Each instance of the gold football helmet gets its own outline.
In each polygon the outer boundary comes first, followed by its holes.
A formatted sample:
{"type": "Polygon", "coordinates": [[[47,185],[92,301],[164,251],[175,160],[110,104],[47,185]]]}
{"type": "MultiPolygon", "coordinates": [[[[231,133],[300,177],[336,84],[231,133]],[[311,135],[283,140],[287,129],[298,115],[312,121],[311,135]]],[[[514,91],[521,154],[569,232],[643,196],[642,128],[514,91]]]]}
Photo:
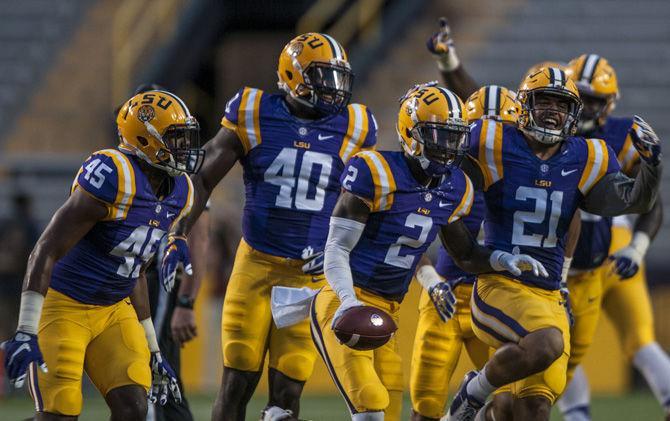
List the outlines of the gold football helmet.
{"type": "Polygon", "coordinates": [[[517,98],[520,108],[519,117],[517,123],[519,128],[529,136],[542,143],[549,144],[555,144],[574,134],[581,110],[582,105],[577,88],[572,80],[568,78],[565,71],[554,67],[540,69],[536,72],[529,75],[522,83],[518,91],[517,98]]]}
{"type": "Polygon", "coordinates": [[[295,38],[286,45],[280,54],[278,68],[278,87],[300,103],[326,114],[335,114],[341,112],[349,103],[351,96],[354,77],[344,49],[337,41],[327,34],[317,33],[306,33],[295,38]]]}
{"type": "Polygon", "coordinates": [[[521,83],[523,83],[529,75],[536,73],[542,68],[547,68],[551,67],[558,68],[564,71],[568,71],[568,65],[564,63],[556,61],[544,61],[535,64],[528,69],[524,75],[522,79],[521,83]]]}
{"type": "Polygon", "coordinates": [[[595,54],[584,54],[570,61],[568,74],[575,83],[579,91],[583,104],[583,111],[578,124],[578,130],[582,133],[588,132],[603,124],[608,116],[614,109],[619,96],[619,91],[616,73],[606,59],[595,54]]]}
{"type": "Polygon", "coordinates": [[[170,92],[158,90],[150,90],[138,94],[126,101],[119,111],[116,120],[120,144],[120,148],[137,156],[153,166],[165,171],[171,176],[175,176],[181,173],[195,174],[200,168],[204,159],[205,151],[199,148],[199,125],[182,100],[170,92]]]}
{"type": "Polygon", "coordinates": [[[421,166],[429,176],[434,177],[442,175],[448,171],[450,167],[459,165],[469,146],[469,129],[465,107],[459,97],[447,89],[437,86],[437,81],[424,84],[417,85],[411,89],[400,99],[401,103],[396,127],[403,150],[407,155],[418,160],[421,166]]]}
{"type": "Polygon", "coordinates": [[[495,85],[489,85],[481,88],[471,95],[466,102],[468,122],[483,118],[489,118],[504,122],[512,123],[516,123],[518,116],[519,109],[516,99],[516,93],[504,87],[495,85]]]}

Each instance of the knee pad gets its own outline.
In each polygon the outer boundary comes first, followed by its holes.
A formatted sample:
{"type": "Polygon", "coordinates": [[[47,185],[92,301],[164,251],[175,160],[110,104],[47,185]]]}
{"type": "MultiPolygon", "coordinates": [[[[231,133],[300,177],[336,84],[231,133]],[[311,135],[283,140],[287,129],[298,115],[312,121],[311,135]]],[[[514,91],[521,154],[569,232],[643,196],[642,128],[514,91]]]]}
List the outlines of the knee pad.
{"type": "Polygon", "coordinates": [[[384,421],[384,413],[382,412],[360,412],[362,413],[353,414],[352,417],[352,421],[384,421]]]}
{"type": "Polygon", "coordinates": [[[76,388],[64,387],[54,394],[51,402],[44,400],[44,412],[49,412],[67,416],[77,416],[81,414],[82,398],[81,392],[76,388]]]}
{"type": "Polygon", "coordinates": [[[386,388],[381,383],[370,383],[362,386],[353,398],[354,398],[354,404],[359,411],[373,410],[371,411],[379,410],[384,410],[389,404],[389,394],[386,388]]]}
{"type": "Polygon", "coordinates": [[[243,371],[259,371],[261,362],[261,358],[256,351],[246,344],[239,341],[231,341],[226,343],[223,350],[224,362],[224,366],[227,367],[243,371]]]}
{"type": "Polygon", "coordinates": [[[301,353],[293,353],[282,355],[277,361],[276,366],[270,365],[273,368],[292,379],[303,382],[307,380],[311,375],[313,370],[315,359],[315,354],[308,355],[308,352],[301,353]]]}
{"type": "Polygon", "coordinates": [[[446,399],[441,401],[434,398],[428,397],[422,397],[417,399],[413,403],[413,408],[415,412],[424,417],[433,418],[441,418],[444,414],[445,403],[446,399]]]}

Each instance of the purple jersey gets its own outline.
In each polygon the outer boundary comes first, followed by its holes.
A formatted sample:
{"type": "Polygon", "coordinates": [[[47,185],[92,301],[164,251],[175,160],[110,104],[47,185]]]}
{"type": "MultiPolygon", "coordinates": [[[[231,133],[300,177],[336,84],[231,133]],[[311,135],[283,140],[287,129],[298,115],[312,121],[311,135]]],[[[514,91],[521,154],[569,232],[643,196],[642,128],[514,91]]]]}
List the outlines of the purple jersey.
{"type": "Polygon", "coordinates": [[[61,259],[54,265],[50,287],[82,303],[97,305],[110,305],[128,297],[131,293],[139,276],[141,267],[153,256],[161,239],[176,221],[188,214],[193,202],[193,189],[190,179],[184,175],[173,177],[173,187],[171,193],[161,200],[156,197],[147,178],[139,166],[136,158],[114,149],[108,149],[93,153],[84,163],[76,176],[72,189],[80,189],[108,206],[108,214],[105,219],[100,221],[61,259]]]}
{"type": "Polygon", "coordinates": [[[565,237],[574,214],[588,192],[603,176],[620,170],[615,154],[603,140],[572,137],[565,140],[557,154],[546,160],[541,160],[530,149],[522,132],[515,126],[489,120],[479,120],[472,125],[470,153],[477,159],[483,174],[486,206],[486,215],[484,224],[486,244],[496,249],[527,254],[540,261],[550,274],[548,278],[535,276],[530,272],[525,272],[517,278],[526,284],[550,290],[559,289],[564,255],[565,237]]]}
{"type": "MultiPolygon", "coordinates": [[[[437,261],[435,265],[436,271],[452,285],[452,287],[460,283],[473,284],[476,279],[476,275],[466,272],[460,268],[442,245],[439,246],[437,261]]],[[[462,218],[467,228],[475,239],[478,237],[485,214],[485,206],[483,194],[476,192],[474,196],[474,200],[470,214],[462,218]]]]}
{"type": "MultiPolygon", "coordinates": [[[[611,234],[612,218],[595,215],[582,211],[582,221],[580,237],[575,252],[571,267],[580,270],[594,269],[602,264],[608,256],[611,242],[611,234]]],[[[604,125],[589,135],[594,137],[601,138],[610,146],[616,155],[623,171],[629,173],[639,161],[639,156],[632,142],[629,131],[633,123],[633,118],[621,118],[609,117],[604,125]]]]}
{"type": "Polygon", "coordinates": [[[455,169],[445,176],[437,187],[431,188],[421,186],[415,179],[402,152],[382,152],[366,151],[357,154],[349,163],[342,177],[342,187],[368,203],[371,210],[365,229],[359,241],[350,254],[350,264],[354,285],[391,300],[400,301],[406,293],[420,258],[435,238],[441,226],[454,222],[468,214],[471,208],[474,194],[472,183],[460,169],[455,169]]]}
{"type": "Polygon", "coordinates": [[[283,95],[267,94],[259,90],[247,87],[240,90],[228,103],[221,124],[237,133],[246,153],[242,161],[246,198],[243,219],[243,236],[253,248],[272,255],[297,259],[306,258],[309,253],[324,250],[329,228],[329,219],[340,192],[340,177],[347,161],[358,151],[375,147],[377,127],[373,115],[364,105],[351,104],[342,113],[317,120],[301,120],[289,112],[283,95]]]}

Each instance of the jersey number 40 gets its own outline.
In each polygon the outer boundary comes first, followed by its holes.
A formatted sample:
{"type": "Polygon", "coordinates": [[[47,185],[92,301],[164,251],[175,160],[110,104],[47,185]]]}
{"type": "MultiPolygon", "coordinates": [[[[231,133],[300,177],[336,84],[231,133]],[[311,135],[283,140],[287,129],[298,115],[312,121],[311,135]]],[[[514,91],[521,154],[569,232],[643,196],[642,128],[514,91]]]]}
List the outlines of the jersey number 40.
{"type": "Polygon", "coordinates": [[[264,173],[264,181],[280,187],[275,203],[276,206],[284,208],[312,211],[321,211],[324,205],[325,191],[328,185],[332,168],[333,158],[328,154],[312,151],[305,151],[302,155],[302,162],[296,175],[296,168],[299,155],[299,149],[284,147],[264,173]],[[311,186],[310,180],[315,167],[319,167],[318,180],[315,186],[311,186]]]}

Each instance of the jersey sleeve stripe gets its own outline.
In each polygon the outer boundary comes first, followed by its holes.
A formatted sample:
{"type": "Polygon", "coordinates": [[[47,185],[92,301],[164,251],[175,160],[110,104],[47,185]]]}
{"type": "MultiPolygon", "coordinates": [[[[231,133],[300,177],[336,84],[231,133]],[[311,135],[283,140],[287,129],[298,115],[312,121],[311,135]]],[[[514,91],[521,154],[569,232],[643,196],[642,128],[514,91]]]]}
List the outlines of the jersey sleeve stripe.
{"type": "Polygon", "coordinates": [[[342,143],[339,154],[343,162],[346,163],[360,148],[367,134],[369,121],[366,111],[362,105],[358,104],[350,104],[348,108],[349,121],[346,135],[342,143]]]}
{"type": "Polygon", "coordinates": [[[638,162],[639,158],[637,152],[632,143],[632,140],[629,133],[624,142],[624,144],[618,156],[618,161],[620,162],[622,169],[625,173],[629,173],[634,165],[638,162]]]}
{"type": "Polygon", "coordinates": [[[238,118],[239,128],[238,132],[246,153],[261,143],[259,117],[260,100],[262,92],[256,89],[246,87],[243,93],[238,112],[238,118]]]}
{"type": "Polygon", "coordinates": [[[578,186],[582,194],[586,195],[590,190],[604,174],[607,168],[607,162],[608,154],[606,146],[602,140],[596,139],[586,139],[588,148],[588,157],[586,167],[583,173],[578,186]]]}
{"type": "Polygon", "coordinates": [[[480,165],[484,178],[485,189],[492,184],[492,175],[487,160],[486,140],[489,127],[491,120],[486,119],[482,121],[482,127],[480,132],[479,147],[479,155],[477,161],[480,165]]]}
{"type": "Polygon", "coordinates": [[[474,193],[474,189],[472,184],[469,178],[465,174],[466,189],[464,194],[459,204],[452,214],[448,220],[448,224],[456,221],[462,217],[469,215],[473,204],[474,193]]]}
{"type": "Polygon", "coordinates": [[[372,211],[381,211],[389,209],[393,203],[393,193],[396,188],[395,182],[389,166],[384,159],[379,153],[372,151],[368,151],[360,153],[370,169],[375,187],[375,194],[372,211]]]}
{"type": "Polygon", "coordinates": [[[490,177],[489,182],[486,186],[487,188],[501,179],[503,174],[502,161],[502,123],[496,122],[492,120],[487,120],[484,122],[486,125],[486,130],[482,129],[482,132],[485,136],[485,159],[490,177]]]}
{"type": "Polygon", "coordinates": [[[111,149],[106,149],[98,153],[111,157],[117,169],[118,179],[117,195],[112,210],[112,219],[125,219],[131,206],[135,195],[135,177],[133,168],[129,158],[119,151],[111,149]]]}
{"type": "Polygon", "coordinates": [[[70,191],[70,194],[72,194],[75,190],[78,185],[78,179],[80,175],[83,171],[83,167],[80,167],[72,183],[70,191]]]}

